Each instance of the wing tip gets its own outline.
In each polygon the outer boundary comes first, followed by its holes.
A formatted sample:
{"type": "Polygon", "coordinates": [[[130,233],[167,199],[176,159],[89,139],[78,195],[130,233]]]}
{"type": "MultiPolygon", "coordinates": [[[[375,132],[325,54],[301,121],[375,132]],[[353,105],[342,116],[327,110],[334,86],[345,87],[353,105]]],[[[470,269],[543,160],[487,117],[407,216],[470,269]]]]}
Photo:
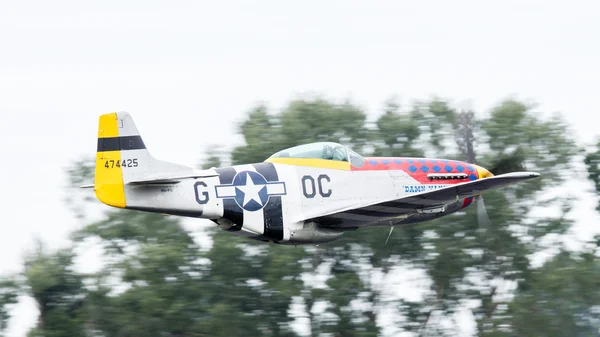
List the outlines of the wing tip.
{"type": "Polygon", "coordinates": [[[494,177],[501,177],[523,179],[531,179],[540,177],[540,173],[536,172],[528,171],[524,171],[522,172],[511,172],[496,176],[494,177]]]}

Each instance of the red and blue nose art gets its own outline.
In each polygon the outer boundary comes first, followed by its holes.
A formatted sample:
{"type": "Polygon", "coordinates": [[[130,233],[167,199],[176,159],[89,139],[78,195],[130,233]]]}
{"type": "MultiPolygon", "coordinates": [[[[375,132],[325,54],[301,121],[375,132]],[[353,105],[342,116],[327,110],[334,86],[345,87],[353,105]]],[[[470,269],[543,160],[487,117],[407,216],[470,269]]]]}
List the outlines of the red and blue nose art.
{"type": "MultiPolygon", "coordinates": [[[[367,159],[365,164],[361,168],[352,167],[352,170],[359,171],[386,170],[401,170],[405,172],[422,184],[439,184],[439,180],[433,180],[428,178],[426,174],[437,173],[445,174],[450,173],[461,173],[466,174],[469,181],[477,180],[479,177],[475,166],[461,161],[429,158],[402,158],[372,157],[367,159]]],[[[444,181],[445,184],[455,184],[465,182],[465,179],[449,179],[444,181]]],[[[474,198],[470,197],[464,200],[462,208],[469,206],[472,202],[474,198]]]]}
{"type": "MultiPolygon", "coordinates": [[[[424,184],[437,183],[427,178],[427,174],[432,173],[462,173],[467,174],[469,180],[478,180],[478,174],[475,166],[464,162],[452,160],[424,158],[384,158],[378,157],[376,158],[367,158],[366,162],[361,168],[352,167],[352,170],[360,171],[381,170],[403,170],[416,180],[424,184]]],[[[450,184],[455,183],[464,182],[464,179],[454,179],[445,181],[450,184]]]]}

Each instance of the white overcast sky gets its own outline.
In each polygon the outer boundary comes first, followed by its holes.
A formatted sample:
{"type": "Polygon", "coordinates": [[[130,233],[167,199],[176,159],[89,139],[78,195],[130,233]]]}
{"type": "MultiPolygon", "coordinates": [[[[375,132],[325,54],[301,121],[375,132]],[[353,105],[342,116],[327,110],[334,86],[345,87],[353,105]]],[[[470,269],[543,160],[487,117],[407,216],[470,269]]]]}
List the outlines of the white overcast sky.
{"type": "MultiPolygon", "coordinates": [[[[597,1],[349,1],[280,1],[0,1],[0,174],[2,178],[0,242],[0,272],[19,272],[23,254],[36,235],[54,247],[64,244],[68,233],[78,227],[63,205],[64,167],[84,155],[95,154],[97,119],[101,113],[129,110],[154,156],[194,166],[206,144],[220,143],[230,147],[237,139],[234,125],[253,104],[263,100],[276,109],[300,93],[317,92],[335,99],[351,98],[375,116],[385,99],[398,94],[404,103],[436,94],[458,102],[467,101],[482,112],[509,95],[539,103],[541,111],[565,113],[581,141],[591,143],[598,134],[600,73],[599,19],[600,5],[597,1]]],[[[22,336],[35,320],[35,310],[26,305],[20,306],[9,330],[15,336],[22,336]]],[[[578,205],[580,231],[587,233],[597,230],[589,222],[595,201],[586,196],[578,205]]],[[[580,182],[575,188],[590,188],[580,182]]]]}

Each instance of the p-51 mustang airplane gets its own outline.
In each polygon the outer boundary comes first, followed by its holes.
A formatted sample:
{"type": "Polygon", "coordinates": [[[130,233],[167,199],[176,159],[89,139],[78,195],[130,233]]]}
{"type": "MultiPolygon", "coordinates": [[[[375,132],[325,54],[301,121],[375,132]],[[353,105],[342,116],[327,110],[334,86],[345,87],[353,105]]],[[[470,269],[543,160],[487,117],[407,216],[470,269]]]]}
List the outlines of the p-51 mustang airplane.
{"type": "Polygon", "coordinates": [[[181,216],[210,219],[227,231],[261,241],[292,245],[321,243],[336,240],[346,231],[373,226],[391,226],[422,222],[457,212],[471,204],[474,197],[486,191],[529,179],[539,177],[536,172],[516,172],[495,176],[481,166],[453,160],[422,158],[366,158],[340,144],[329,142],[312,143],[289,148],[276,153],[263,162],[229,167],[200,170],[155,159],[149,153],[130,115],[125,112],[100,115],[94,186],[95,194],[101,202],[114,207],[181,216]]]}

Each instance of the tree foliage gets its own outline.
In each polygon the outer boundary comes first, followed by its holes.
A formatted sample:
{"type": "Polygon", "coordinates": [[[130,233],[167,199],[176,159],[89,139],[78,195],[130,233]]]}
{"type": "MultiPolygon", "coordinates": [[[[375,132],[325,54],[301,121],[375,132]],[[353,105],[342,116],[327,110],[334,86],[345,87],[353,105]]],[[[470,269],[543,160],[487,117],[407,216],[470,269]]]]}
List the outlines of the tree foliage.
{"type": "MultiPolygon", "coordinates": [[[[594,184],[595,191],[597,195],[600,195],[600,138],[598,142],[594,147],[593,151],[588,152],[585,157],[584,162],[586,166],[589,180],[594,184]]],[[[597,210],[600,211],[600,200],[597,206],[597,210]]]]}
{"type": "Polygon", "coordinates": [[[69,249],[62,249],[56,252],[50,252],[39,242],[36,250],[27,257],[25,264],[25,273],[27,290],[37,304],[40,313],[36,327],[29,332],[29,337],[70,336],[85,336],[85,321],[84,308],[86,293],[83,282],[83,277],[74,270],[74,253],[69,249]]]}
{"type": "Polygon", "coordinates": [[[527,336],[575,336],[596,336],[600,331],[600,274],[599,246],[593,244],[591,249],[587,248],[583,252],[575,253],[563,250],[538,270],[533,271],[527,288],[522,290],[511,304],[513,315],[512,325],[517,334],[527,336]]]}
{"type": "Polygon", "coordinates": [[[10,315],[9,313],[13,306],[18,303],[18,299],[20,292],[20,282],[14,277],[7,277],[0,279],[0,336],[4,336],[4,332],[7,328],[10,315]]]}
{"type": "MultiPolygon", "coordinates": [[[[382,336],[384,327],[424,335],[454,335],[458,327],[454,317],[459,310],[470,309],[476,322],[478,336],[504,336],[541,331],[578,326],[582,333],[596,324],[594,312],[597,260],[589,255],[560,254],[538,270],[532,267],[531,256],[547,248],[542,238],[567,232],[572,223],[567,217],[572,203],[568,197],[546,198],[545,192],[562,183],[578,150],[566,123],[559,117],[544,119],[530,106],[508,99],[492,109],[488,115],[454,109],[451,103],[436,97],[404,107],[392,99],[384,102],[383,112],[372,124],[363,109],[348,101],[338,103],[319,98],[293,100],[279,112],[270,111],[265,104],[252,108],[238,128],[245,142],[228,153],[211,146],[200,166],[208,168],[227,163],[237,164],[259,162],[285,148],[313,141],[338,141],[368,156],[427,156],[463,159],[490,168],[495,174],[522,169],[541,171],[544,178],[485,194],[485,205],[473,205],[462,212],[430,222],[395,228],[388,241],[389,228],[373,228],[346,233],[340,240],[318,246],[298,247],[260,244],[214,228],[206,232],[212,237],[212,247],[203,251],[185,226],[187,219],[125,210],[104,210],[103,219],[93,221],[76,212],[85,226],[73,235],[74,246],[96,240],[103,249],[104,266],[98,273],[82,274],[73,270],[73,247],[54,253],[38,251],[26,262],[27,290],[40,306],[40,319],[31,336],[98,334],[104,336],[298,336],[300,324],[313,336],[382,336]],[[403,283],[391,290],[389,280],[410,270],[418,273],[419,294],[411,294],[403,283]],[[556,211],[533,217],[532,212],[541,201],[556,211]],[[561,270],[572,264],[575,275],[561,270]],[[562,290],[560,284],[570,284],[574,287],[562,290]]],[[[83,160],[69,169],[71,184],[80,184],[91,179],[93,162],[83,160]]],[[[75,211],[89,205],[88,196],[77,194],[69,200],[75,211]]]]}

